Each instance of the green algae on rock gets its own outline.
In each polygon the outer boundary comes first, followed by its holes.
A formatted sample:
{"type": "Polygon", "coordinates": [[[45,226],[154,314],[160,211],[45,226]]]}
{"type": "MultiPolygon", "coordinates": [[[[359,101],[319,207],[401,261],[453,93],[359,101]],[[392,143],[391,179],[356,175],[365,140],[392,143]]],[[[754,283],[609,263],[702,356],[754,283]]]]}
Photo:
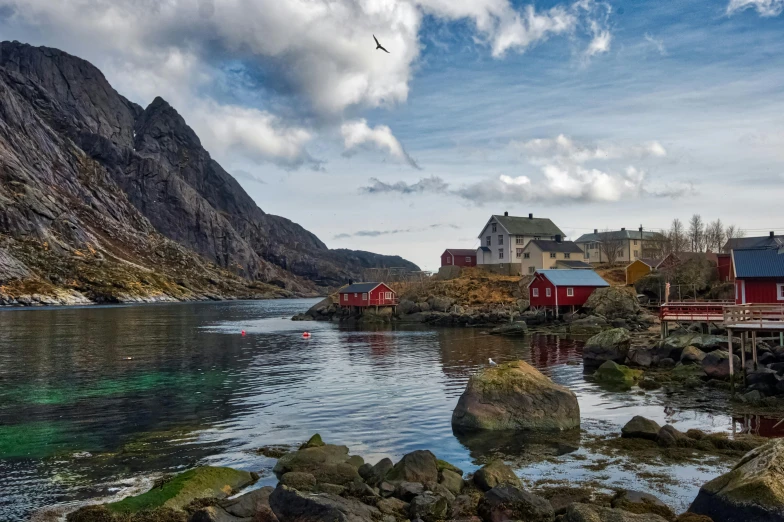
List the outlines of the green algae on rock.
{"type": "Polygon", "coordinates": [[[598,382],[616,385],[631,386],[640,379],[643,373],[641,370],[635,370],[623,365],[620,365],[610,360],[606,360],[596,371],[592,376],[594,380],[598,382]]]}
{"type": "Polygon", "coordinates": [[[514,430],[559,431],[580,427],[580,411],[576,395],[567,388],[556,384],[530,365],[522,361],[516,361],[481,370],[472,376],[453,413],[452,420],[453,428],[460,430],[514,430]]]}

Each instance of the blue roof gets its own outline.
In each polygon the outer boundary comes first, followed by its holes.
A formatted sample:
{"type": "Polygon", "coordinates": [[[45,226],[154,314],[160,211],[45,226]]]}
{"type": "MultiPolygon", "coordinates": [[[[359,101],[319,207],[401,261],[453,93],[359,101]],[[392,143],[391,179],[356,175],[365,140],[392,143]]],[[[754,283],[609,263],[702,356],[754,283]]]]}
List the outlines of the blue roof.
{"type": "Polygon", "coordinates": [[[611,286],[606,281],[593,270],[548,269],[544,270],[537,270],[536,273],[542,274],[556,286],[583,286],[602,287],[611,286]]]}
{"type": "Polygon", "coordinates": [[[757,249],[741,249],[733,250],[733,261],[737,278],[784,278],[784,248],[759,248],[757,249]]]}
{"type": "Polygon", "coordinates": [[[371,282],[369,283],[355,283],[348,286],[339,290],[339,293],[364,293],[369,292],[383,283],[377,282],[371,282]]]}

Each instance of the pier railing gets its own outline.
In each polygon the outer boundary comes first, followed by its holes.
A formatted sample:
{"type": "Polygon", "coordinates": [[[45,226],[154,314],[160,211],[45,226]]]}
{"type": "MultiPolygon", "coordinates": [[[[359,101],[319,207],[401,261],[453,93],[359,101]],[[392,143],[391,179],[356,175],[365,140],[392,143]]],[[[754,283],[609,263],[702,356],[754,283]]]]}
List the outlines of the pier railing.
{"type": "Polygon", "coordinates": [[[664,321],[713,322],[722,320],[724,309],[728,306],[733,305],[735,301],[689,301],[687,302],[673,302],[665,303],[660,306],[659,313],[660,319],[664,321]]]}
{"type": "Polygon", "coordinates": [[[724,308],[723,319],[724,325],[729,328],[736,327],[763,330],[767,329],[772,330],[780,330],[784,329],[784,304],[780,305],[738,305],[728,306],[724,308]]]}

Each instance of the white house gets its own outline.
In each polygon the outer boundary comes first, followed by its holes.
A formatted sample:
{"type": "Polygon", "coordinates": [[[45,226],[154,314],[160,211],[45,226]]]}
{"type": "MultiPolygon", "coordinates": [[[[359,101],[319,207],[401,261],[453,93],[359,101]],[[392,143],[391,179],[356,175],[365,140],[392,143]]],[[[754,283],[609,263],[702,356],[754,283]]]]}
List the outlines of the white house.
{"type": "MultiPolygon", "coordinates": [[[[532,213],[525,217],[509,216],[506,211],[503,215],[493,215],[488,221],[479,236],[480,246],[477,251],[477,265],[499,265],[514,264],[520,267],[523,257],[523,250],[531,240],[546,240],[553,241],[562,239],[565,234],[548,218],[534,218],[532,213]]],[[[519,269],[515,273],[520,274],[519,269]]]]}

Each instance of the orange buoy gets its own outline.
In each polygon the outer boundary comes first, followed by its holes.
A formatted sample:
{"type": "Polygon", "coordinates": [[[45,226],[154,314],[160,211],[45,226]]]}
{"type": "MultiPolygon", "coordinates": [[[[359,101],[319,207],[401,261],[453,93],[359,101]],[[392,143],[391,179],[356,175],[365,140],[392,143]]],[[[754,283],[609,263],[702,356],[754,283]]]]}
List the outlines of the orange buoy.
{"type": "Polygon", "coordinates": [[[304,339],[308,339],[312,336],[311,335],[309,332],[304,332],[302,335],[302,338],[304,339]]]}

